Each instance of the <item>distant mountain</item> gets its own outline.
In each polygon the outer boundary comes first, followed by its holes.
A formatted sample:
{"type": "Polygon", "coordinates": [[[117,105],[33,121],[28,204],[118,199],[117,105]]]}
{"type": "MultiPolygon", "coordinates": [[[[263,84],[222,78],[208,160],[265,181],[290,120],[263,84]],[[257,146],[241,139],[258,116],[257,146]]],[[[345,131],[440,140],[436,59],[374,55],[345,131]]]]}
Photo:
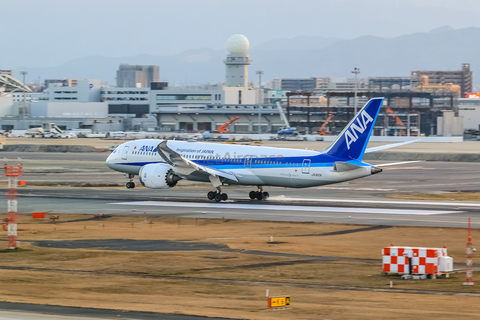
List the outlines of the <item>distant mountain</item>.
{"type": "Polygon", "coordinates": [[[100,79],[115,84],[116,73],[121,63],[145,65],[156,65],[160,66],[160,76],[161,80],[187,82],[189,85],[211,81],[220,82],[222,77],[222,59],[220,54],[214,50],[208,49],[198,49],[196,50],[190,50],[177,55],[161,57],[152,55],[140,55],[128,57],[117,58],[98,56],[89,56],[73,60],[56,67],[46,68],[36,68],[22,67],[15,70],[17,75],[22,70],[27,70],[29,79],[36,79],[39,77],[42,79],[71,78],[76,79],[100,79]]]}
{"type": "MultiPolygon", "coordinates": [[[[480,28],[453,29],[449,27],[441,27],[426,33],[416,33],[393,38],[366,36],[348,40],[334,38],[312,37],[298,37],[290,39],[275,39],[251,48],[249,53],[253,63],[250,68],[250,81],[256,81],[255,70],[264,70],[263,80],[278,77],[308,77],[312,76],[349,77],[354,67],[361,68],[361,77],[376,76],[409,76],[412,70],[459,70],[462,63],[470,63],[473,71],[480,69],[480,28]]],[[[204,48],[187,51],[177,55],[165,56],[142,55],[120,58],[112,58],[97,56],[86,57],[74,60],[54,68],[20,68],[15,71],[27,70],[29,79],[40,78],[83,78],[100,79],[114,83],[119,63],[140,64],[152,64],[160,66],[160,79],[189,85],[224,82],[225,68],[223,61],[228,51],[204,48]]]]}

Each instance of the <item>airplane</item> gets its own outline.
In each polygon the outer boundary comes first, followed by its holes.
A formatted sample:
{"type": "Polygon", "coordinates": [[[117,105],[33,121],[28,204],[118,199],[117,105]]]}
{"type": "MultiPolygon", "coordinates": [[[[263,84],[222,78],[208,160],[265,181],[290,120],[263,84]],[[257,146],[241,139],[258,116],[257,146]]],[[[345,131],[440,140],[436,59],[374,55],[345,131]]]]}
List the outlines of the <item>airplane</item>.
{"type": "Polygon", "coordinates": [[[250,199],[266,200],[270,194],[262,189],[267,186],[301,188],[327,185],[365,177],[382,172],[381,168],[369,164],[362,161],[364,154],[412,143],[419,140],[397,143],[371,148],[366,148],[384,98],[372,98],[364,106],[343,130],[329,147],[320,151],[265,147],[150,139],[130,141],[118,146],[106,160],[107,166],[114,170],[127,174],[130,181],[126,183],[126,188],[135,188],[133,178],[138,174],[141,185],[155,189],[166,189],[174,187],[182,179],[194,181],[210,182],[216,190],[207,193],[208,199],[218,202],[228,200],[228,195],[222,192],[221,187],[225,185],[235,185],[256,186],[257,189],[249,193],[250,199]]]}

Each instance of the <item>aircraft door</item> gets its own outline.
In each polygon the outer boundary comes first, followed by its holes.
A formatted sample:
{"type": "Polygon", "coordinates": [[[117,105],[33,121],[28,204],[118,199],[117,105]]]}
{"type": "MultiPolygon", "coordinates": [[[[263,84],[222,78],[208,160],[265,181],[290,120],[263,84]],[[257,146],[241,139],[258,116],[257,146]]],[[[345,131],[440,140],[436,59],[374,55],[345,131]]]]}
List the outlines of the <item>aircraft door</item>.
{"type": "Polygon", "coordinates": [[[252,162],[252,156],[247,156],[245,157],[244,166],[246,168],[251,168],[252,162]]]}
{"type": "Polygon", "coordinates": [[[123,149],[122,154],[122,160],[127,160],[127,155],[129,148],[129,146],[125,146],[123,149]]]}
{"type": "Polygon", "coordinates": [[[309,159],[304,159],[302,165],[302,173],[305,174],[309,174],[310,172],[310,168],[311,160],[309,159]]]}

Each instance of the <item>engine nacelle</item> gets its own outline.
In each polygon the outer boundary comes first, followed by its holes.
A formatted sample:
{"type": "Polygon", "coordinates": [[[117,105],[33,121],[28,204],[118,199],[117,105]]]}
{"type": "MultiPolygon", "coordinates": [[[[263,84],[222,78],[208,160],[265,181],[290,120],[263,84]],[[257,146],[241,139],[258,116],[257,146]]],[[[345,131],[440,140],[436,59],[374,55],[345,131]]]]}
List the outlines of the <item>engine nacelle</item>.
{"type": "Polygon", "coordinates": [[[175,174],[172,167],[166,164],[147,164],[140,169],[139,174],[139,179],[142,185],[149,188],[158,189],[167,189],[175,186],[181,178],[175,174]]]}

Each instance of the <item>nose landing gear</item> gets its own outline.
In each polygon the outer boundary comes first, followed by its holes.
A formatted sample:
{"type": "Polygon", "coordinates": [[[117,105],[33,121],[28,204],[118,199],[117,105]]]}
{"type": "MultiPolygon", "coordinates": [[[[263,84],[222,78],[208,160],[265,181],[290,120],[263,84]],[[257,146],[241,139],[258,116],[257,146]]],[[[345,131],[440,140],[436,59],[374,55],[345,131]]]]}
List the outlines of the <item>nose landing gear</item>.
{"type": "Polygon", "coordinates": [[[131,174],[128,174],[128,179],[129,177],[130,181],[126,183],[126,188],[131,189],[135,188],[135,182],[134,184],[133,179],[135,175],[131,174]]]}

